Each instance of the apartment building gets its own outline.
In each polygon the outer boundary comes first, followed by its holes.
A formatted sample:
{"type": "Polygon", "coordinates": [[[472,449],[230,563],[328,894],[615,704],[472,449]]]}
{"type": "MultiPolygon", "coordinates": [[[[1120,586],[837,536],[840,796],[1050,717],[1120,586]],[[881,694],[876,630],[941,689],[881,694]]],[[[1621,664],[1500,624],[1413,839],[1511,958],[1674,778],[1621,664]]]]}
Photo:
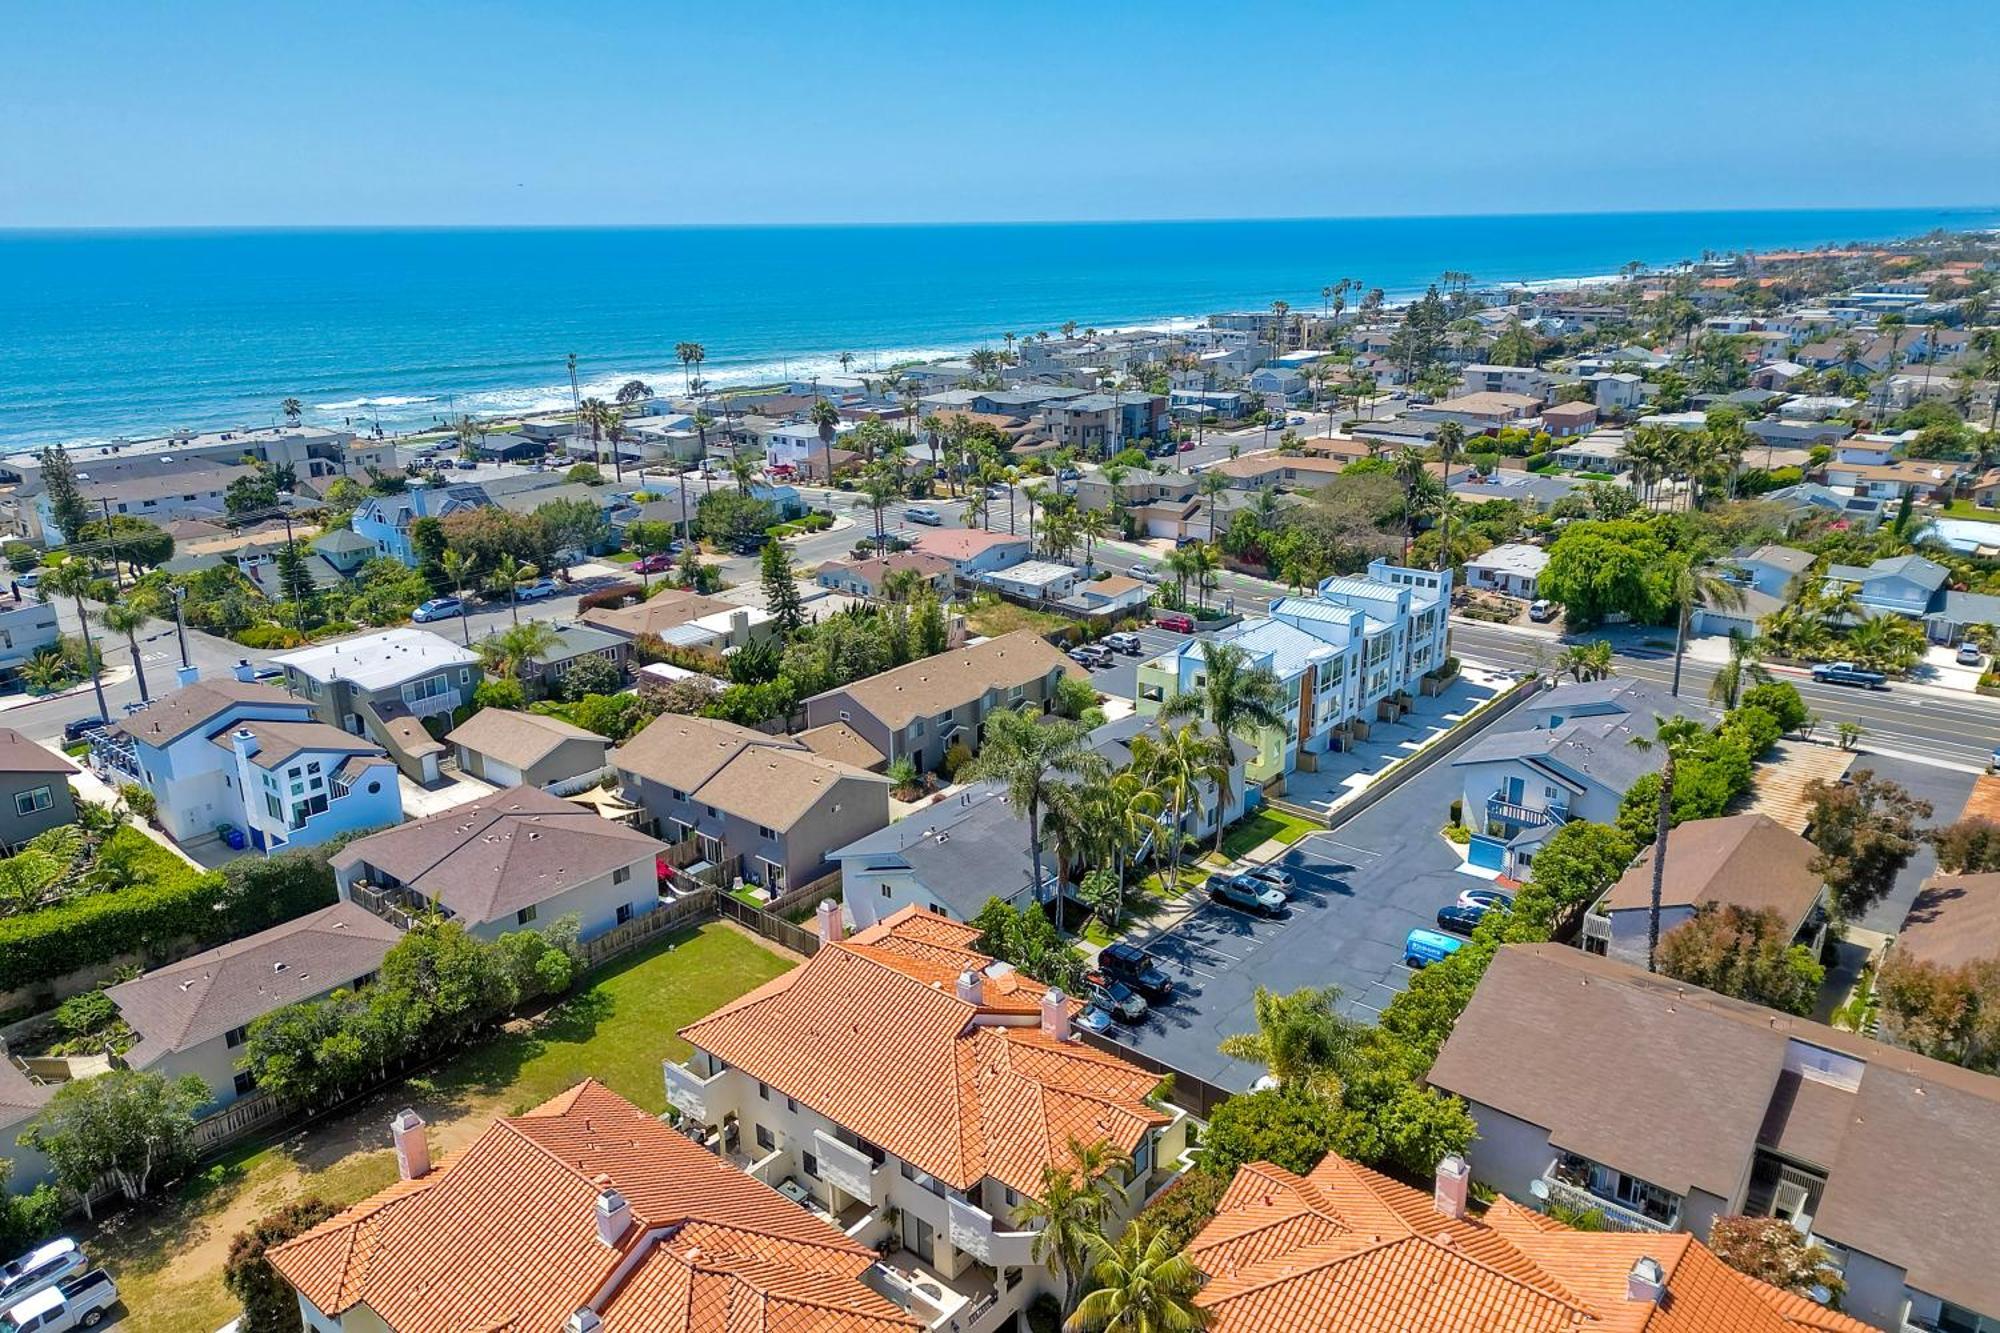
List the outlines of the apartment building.
{"type": "Polygon", "coordinates": [[[385,749],[404,773],[421,783],[437,781],[446,747],[426,729],[425,719],[439,719],[440,735],[454,710],[471,701],[484,672],[477,654],[436,634],[406,626],[313,646],[273,658],[284,669],[287,688],[324,723],[353,735],[369,737],[385,749]]]}
{"type": "Polygon", "coordinates": [[[1159,1078],[1076,1037],[1077,1002],[978,952],[976,928],[912,908],[850,938],[842,938],[839,907],[829,900],[819,912],[820,947],[809,962],[682,1030],[694,1053],[664,1067],[668,1099],[686,1127],[746,1170],[830,1217],[848,1236],[884,1251],[884,1267],[930,1325],[975,1333],[1007,1328],[1037,1294],[1062,1289],[1021,1217],[1024,1203],[1044,1190],[1044,1169],[1071,1170],[1076,1147],[1102,1141],[1132,1160],[1108,1179],[1112,1225],[1122,1224],[1178,1175],[1187,1140],[1186,1113],[1154,1097],[1159,1078]]]}

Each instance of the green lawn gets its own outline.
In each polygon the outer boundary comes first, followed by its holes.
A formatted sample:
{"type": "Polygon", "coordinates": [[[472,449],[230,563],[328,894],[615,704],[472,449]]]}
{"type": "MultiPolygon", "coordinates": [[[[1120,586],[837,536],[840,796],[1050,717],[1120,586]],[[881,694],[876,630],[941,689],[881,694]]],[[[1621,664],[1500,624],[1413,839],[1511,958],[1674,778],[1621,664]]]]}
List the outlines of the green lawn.
{"type": "Polygon", "coordinates": [[[731,928],[713,924],[664,937],[657,945],[608,964],[581,991],[542,1017],[513,1024],[502,1036],[449,1060],[427,1076],[390,1087],[345,1116],[266,1147],[246,1146],[216,1162],[163,1203],[114,1215],[75,1234],[117,1279],[132,1326],[154,1333],[210,1333],[238,1313],[220,1281],[229,1241],[247,1223],[292,1199],[311,1194],[337,1205],[353,1203],[391,1182],[397,1171],[384,1126],[397,1107],[411,1104],[430,1122],[434,1153],[469,1143],[491,1118],[529,1108],[591,1075],[653,1113],[665,1109],[660,1061],[684,1058],[689,1050],[675,1030],[788,969],[792,963],[731,928]]]}
{"type": "Polygon", "coordinates": [[[639,558],[638,552],[620,550],[594,557],[597,561],[625,565],[635,563],[639,558]]]}
{"type": "Polygon", "coordinates": [[[1926,511],[1935,516],[1990,522],[2000,524],[2000,509],[1982,507],[1967,499],[1958,499],[1945,506],[1931,506],[1926,511]]]}
{"type": "Polygon", "coordinates": [[[1246,820],[1240,821],[1225,832],[1222,848],[1224,858],[1230,862],[1238,859],[1266,841],[1274,839],[1288,846],[1310,833],[1323,830],[1323,826],[1284,811],[1266,808],[1246,820]]]}

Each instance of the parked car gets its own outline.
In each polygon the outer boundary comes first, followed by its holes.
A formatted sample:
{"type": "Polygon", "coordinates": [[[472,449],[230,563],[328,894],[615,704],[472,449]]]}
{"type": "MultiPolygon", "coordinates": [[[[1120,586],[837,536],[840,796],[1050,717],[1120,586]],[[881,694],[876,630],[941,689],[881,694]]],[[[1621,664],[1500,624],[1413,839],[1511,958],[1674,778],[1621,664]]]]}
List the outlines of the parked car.
{"type": "Polygon", "coordinates": [[[1956,654],[1956,660],[1960,665],[1973,666],[1978,666],[1983,663],[1984,657],[1979,648],[1969,642],[1960,646],[1956,654]]]}
{"type": "Polygon", "coordinates": [[[672,557],[664,553],[651,553],[633,562],[630,567],[633,573],[652,574],[669,572],[673,567],[672,557]]]}
{"type": "Polygon", "coordinates": [[[517,589],[515,595],[519,601],[538,601],[557,596],[561,589],[553,579],[543,578],[536,580],[517,589]]]}
{"type": "Polygon", "coordinates": [[[1118,1020],[1130,1024],[1143,1021],[1148,1011],[1147,1003],[1139,994],[1123,983],[1107,976],[1100,971],[1085,973],[1085,989],[1088,1000],[1107,1010],[1118,1020]]]}
{"type": "Polygon", "coordinates": [[[1887,677],[1882,673],[1862,669],[1852,662],[1835,662],[1815,665],[1810,673],[1814,682],[1846,685],[1874,689],[1887,689],[1887,677]]]}
{"type": "Polygon", "coordinates": [[[1486,908],[1455,903],[1439,909],[1434,919],[1439,929],[1450,933],[1469,936],[1488,912],[1486,908]]]}
{"type": "Polygon", "coordinates": [[[942,514],[935,508],[928,506],[908,506],[903,513],[908,522],[931,526],[942,526],[944,520],[942,514]]]}
{"type": "Polygon", "coordinates": [[[1195,442],[1191,440],[1187,440],[1182,442],[1179,446],[1179,452],[1192,452],[1195,447],[1195,442]]]}
{"type": "Polygon", "coordinates": [[[110,1276],[101,1268],[63,1280],[30,1295],[6,1309],[4,1316],[0,1316],[0,1329],[8,1333],[63,1333],[75,1327],[94,1327],[103,1321],[106,1311],[118,1301],[118,1291],[110,1276]]]}
{"type": "Polygon", "coordinates": [[[1487,887],[1475,887],[1462,890],[1457,901],[1461,906],[1476,907],[1486,910],[1510,911],[1514,903],[1513,895],[1503,890],[1487,887]]]}
{"type": "Polygon", "coordinates": [[[1135,656],[1143,653],[1143,643],[1137,634],[1122,632],[1115,632],[1105,636],[1101,641],[1102,646],[1116,653],[1135,656]]]}
{"type": "Polygon", "coordinates": [[[456,595],[430,599],[418,606],[413,613],[412,620],[418,623],[428,623],[462,615],[465,609],[464,604],[456,595]]]}
{"type": "Polygon", "coordinates": [[[32,569],[20,574],[14,581],[22,588],[32,590],[38,588],[41,578],[41,571],[32,569]]]}
{"type": "Polygon", "coordinates": [[[1144,952],[1131,943],[1119,942],[1105,947],[1098,956],[1098,968],[1108,976],[1130,985],[1151,1001],[1164,1002],[1172,996],[1175,986],[1173,979],[1144,952]]]}
{"type": "Polygon", "coordinates": [[[1529,605],[1529,616],[1532,621],[1539,623],[1545,623],[1550,621],[1554,618],[1556,611],[1554,604],[1546,599],[1537,599],[1529,605]]]}
{"type": "Polygon", "coordinates": [[[1243,872],[1244,877],[1276,889],[1289,900],[1297,884],[1294,877],[1289,871],[1275,865],[1258,865],[1243,872]]]}
{"type": "Polygon", "coordinates": [[[1079,1026],[1088,1031],[1102,1035],[1108,1033],[1113,1025],[1113,1017],[1107,1010],[1092,1002],[1086,1006],[1077,1020],[1079,1026]]]}
{"type": "Polygon", "coordinates": [[[105,724],[99,717],[92,716],[72,720],[63,726],[63,741],[65,745],[73,744],[83,739],[90,738],[104,730],[105,724]]]}
{"type": "Polygon", "coordinates": [[[1192,634],[1196,627],[1193,617],[1183,612],[1168,611],[1157,614],[1154,618],[1154,623],[1157,627],[1177,633],[1192,634]]]}
{"type": "Polygon", "coordinates": [[[0,1308],[11,1307],[26,1297],[84,1269],[89,1263],[80,1246],[73,1239],[63,1238],[42,1245],[0,1267],[0,1308]]]}
{"type": "Polygon", "coordinates": [[[768,535],[761,531],[740,536],[731,543],[732,552],[739,555],[756,555],[769,541],[768,535]]]}
{"type": "Polygon", "coordinates": [[[1462,939],[1433,930],[1418,928],[1410,931],[1406,937],[1404,963],[1411,968],[1420,968],[1434,962],[1439,962],[1457,952],[1463,945],[1462,939]]]}
{"type": "Polygon", "coordinates": [[[1210,874],[1204,886],[1211,900],[1240,910],[1274,917],[1284,910],[1286,899],[1282,892],[1242,875],[1210,874]]]}
{"type": "Polygon", "coordinates": [[[1112,665],[1115,659],[1111,653],[1094,645],[1078,645],[1069,651],[1067,656],[1073,661],[1089,670],[1097,670],[1112,665]]]}

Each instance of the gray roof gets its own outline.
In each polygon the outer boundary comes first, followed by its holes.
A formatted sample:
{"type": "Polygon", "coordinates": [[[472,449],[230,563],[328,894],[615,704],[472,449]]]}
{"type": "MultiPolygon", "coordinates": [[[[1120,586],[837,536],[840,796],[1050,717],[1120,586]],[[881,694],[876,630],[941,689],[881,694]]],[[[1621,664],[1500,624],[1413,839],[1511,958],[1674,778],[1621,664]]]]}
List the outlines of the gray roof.
{"type": "Polygon", "coordinates": [[[625,637],[584,625],[562,625],[553,627],[556,641],[549,649],[537,655],[536,661],[547,664],[565,661],[583,655],[621,647],[629,642],[625,637]]]}
{"type": "Polygon", "coordinates": [[[1657,749],[1645,750],[1631,743],[1634,737],[1651,737],[1660,718],[1689,717],[1707,723],[1714,721],[1713,710],[1675,698],[1645,681],[1615,678],[1560,686],[1528,704],[1525,713],[1563,720],[1553,728],[1538,726],[1488,732],[1452,762],[1456,766],[1520,759],[1530,761],[1577,787],[1590,783],[1622,794],[1642,775],[1659,769],[1663,758],[1657,749]]]}
{"type": "Polygon", "coordinates": [[[1944,567],[1921,556],[1912,554],[1876,560],[1868,569],[1869,577],[1899,577],[1935,591],[1949,578],[1949,571],[1944,567]]]}
{"type": "Polygon", "coordinates": [[[112,729],[162,749],[173,741],[240,704],[268,706],[279,705],[295,709],[301,721],[310,714],[310,705],[281,690],[259,683],[225,679],[213,681],[198,681],[157,698],[147,707],[114,723],[112,729]]]}
{"type": "Polygon", "coordinates": [[[1958,625],[1972,625],[1981,624],[2000,627],[2000,596],[1949,590],[1944,593],[1940,607],[1930,615],[1958,625]]]}
{"type": "MultiPolygon", "coordinates": [[[[1001,787],[989,783],[970,786],[952,798],[926,808],[829,854],[832,859],[841,861],[862,856],[892,856],[899,865],[908,867],[936,900],[958,919],[971,920],[991,897],[1010,897],[1029,887],[1032,875],[1027,819],[1011,808],[1001,787]]],[[[1053,874],[1051,858],[1045,855],[1044,874],[1053,874]]]]}
{"type": "Polygon", "coordinates": [[[311,544],[314,548],[327,552],[358,551],[375,552],[375,543],[349,529],[342,529],[323,533],[314,539],[311,544]]]}
{"type": "Polygon", "coordinates": [[[1809,552],[1776,544],[1768,544],[1758,547],[1741,557],[1743,561],[1765,565],[1793,574],[1803,573],[1809,568],[1815,557],[1809,552]]]}

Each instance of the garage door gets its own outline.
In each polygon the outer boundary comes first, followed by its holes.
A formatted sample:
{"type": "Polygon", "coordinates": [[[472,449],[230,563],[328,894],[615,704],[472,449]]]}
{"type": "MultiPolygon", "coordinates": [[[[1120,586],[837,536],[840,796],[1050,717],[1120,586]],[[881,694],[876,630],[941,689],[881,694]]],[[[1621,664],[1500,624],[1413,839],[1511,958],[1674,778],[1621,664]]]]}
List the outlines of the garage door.
{"type": "Polygon", "coordinates": [[[1474,834],[1469,845],[1469,864],[1475,867],[1496,871],[1504,870],[1506,863],[1506,846],[1502,841],[1485,835],[1474,834]]]}

